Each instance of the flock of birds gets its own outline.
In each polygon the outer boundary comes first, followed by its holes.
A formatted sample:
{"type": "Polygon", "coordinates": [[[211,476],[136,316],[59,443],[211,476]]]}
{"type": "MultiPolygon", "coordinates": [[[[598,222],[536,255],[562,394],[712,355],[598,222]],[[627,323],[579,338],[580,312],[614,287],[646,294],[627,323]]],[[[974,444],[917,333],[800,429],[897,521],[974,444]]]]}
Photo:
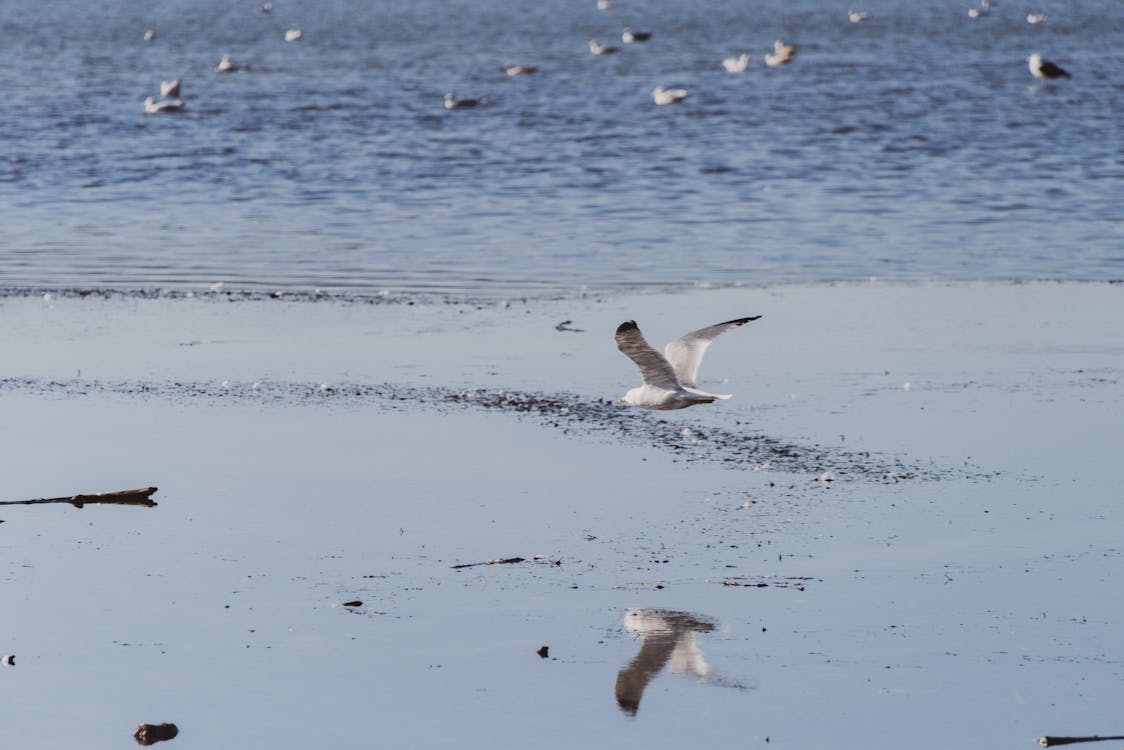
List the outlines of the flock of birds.
{"type": "MultiPolygon", "coordinates": [[[[177,113],[187,107],[180,97],[181,80],[161,82],[159,98],[150,96],[144,100],[144,111],[148,114],[177,113]]],[[[1035,53],[1026,58],[1029,70],[1036,79],[1047,80],[1072,77],[1063,68],[1035,53]]],[[[777,39],[772,51],[765,54],[763,60],[766,66],[775,67],[788,64],[795,58],[798,46],[777,39]]],[[[659,84],[650,92],[655,105],[668,105],[681,102],[689,96],[687,88],[668,88],[659,84]]],[[[487,102],[486,98],[462,98],[449,91],[444,98],[444,107],[449,110],[468,109],[487,102]]],[[[726,57],[721,62],[723,70],[733,74],[746,72],[752,59],[749,52],[743,52],[737,56],[726,57]]],[[[626,26],[621,33],[621,42],[626,45],[648,42],[654,35],[648,31],[636,31],[626,26]]],[[[602,44],[596,39],[589,39],[588,46],[590,53],[596,56],[610,55],[620,51],[621,47],[602,44]]],[[[529,75],[538,72],[538,66],[505,64],[500,69],[509,76],[529,75]]],[[[237,65],[229,55],[224,54],[214,69],[217,73],[229,73],[249,68],[237,65]]],[[[979,0],[979,7],[971,7],[968,11],[969,18],[978,18],[988,15],[992,0],[979,0]]],[[[847,12],[850,23],[868,22],[873,16],[870,12],[852,9],[847,12]]],[[[296,42],[302,39],[303,31],[296,28],[286,30],[283,37],[286,42],[296,42]]],[[[1045,13],[1028,13],[1026,22],[1033,25],[1044,23],[1048,18],[1045,13]]],[[[605,11],[614,7],[614,0],[596,0],[597,9],[605,11]]],[[[266,2],[259,6],[261,14],[269,14],[273,9],[272,2],[266,2]]],[[[144,40],[151,42],[157,38],[154,29],[144,32],[144,40]]]]}
{"type": "MultiPolygon", "coordinates": [[[[161,81],[159,98],[150,96],[144,100],[144,110],[146,114],[154,114],[177,113],[185,110],[186,106],[180,95],[182,83],[181,79],[175,79],[171,81],[161,81]]],[[[213,70],[218,73],[232,73],[241,70],[249,70],[249,66],[238,65],[228,54],[223,54],[213,70]]],[[[286,30],[283,36],[284,41],[290,43],[300,41],[303,37],[303,31],[298,28],[291,28],[286,30]]],[[[143,39],[147,42],[153,42],[158,38],[155,30],[149,29],[144,32],[143,39]]],[[[259,6],[259,11],[266,15],[272,12],[273,6],[272,2],[265,2],[259,6]]]]}

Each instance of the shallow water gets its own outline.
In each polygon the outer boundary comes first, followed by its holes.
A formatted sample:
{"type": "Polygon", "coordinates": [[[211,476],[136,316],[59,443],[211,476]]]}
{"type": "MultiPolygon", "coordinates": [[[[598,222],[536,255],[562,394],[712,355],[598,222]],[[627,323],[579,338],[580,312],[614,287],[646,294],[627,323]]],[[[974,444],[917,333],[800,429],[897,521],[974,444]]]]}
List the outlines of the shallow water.
{"type": "Polygon", "coordinates": [[[13,0],[0,6],[6,41],[0,52],[0,137],[9,147],[0,164],[0,287],[196,287],[221,280],[236,286],[373,289],[503,295],[571,293],[584,284],[595,289],[853,279],[1104,279],[1124,276],[1119,210],[1124,89],[1112,74],[1124,65],[1124,6],[1114,0],[1038,3],[1050,20],[1031,27],[1021,6],[999,2],[988,17],[971,21],[962,5],[870,2],[873,21],[849,24],[842,9],[818,1],[622,3],[599,13],[592,2],[374,3],[331,0],[310,6],[284,2],[263,16],[254,2],[203,1],[82,3],[13,0]],[[145,117],[140,101],[174,76],[182,78],[187,114],[145,117]],[[587,53],[588,38],[612,41],[625,24],[654,31],[653,41],[602,59],[587,53]],[[1034,86],[1023,59],[1034,50],[1072,70],[1074,79],[1034,86]],[[767,70],[760,59],[777,37],[802,45],[794,63],[767,70]],[[693,93],[681,107],[654,107],[648,93],[655,84],[686,85],[693,93]],[[440,98],[448,90],[489,100],[476,110],[446,112],[440,98]],[[751,70],[737,77],[721,71],[719,60],[744,48],[755,55],[751,70]],[[254,69],[228,76],[211,71],[224,52],[254,69]],[[538,64],[539,74],[509,79],[497,69],[504,62],[538,64]],[[289,26],[305,30],[301,43],[281,41],[289,26]]]}
{"type": "Polygon", "coordinates": [[[1035,736],[1116,732],[1121,604],[1111,591],[1121,558],[1117,452],[1124,357],[1119,284],[935,285],[872,284],[627,296],[483,308],[114,298],[0,299],[3,370],[0,441],[7,500],[158,484],[157,508],[40,506],[0,508],[0,577],[5,593],[3,652],[18,655],[15,667],[0,667],[6,734],[23,748],[120,747],[136,723],[175,721],[182,732],[169,747],[300,747],[363,743],[440,747],[492,744],[544,747],[730,745],[932,748],[935,736],[961,745],[1029,745],[1035,736]],[[672,428],[762,433],[792,445],[897,456],[942,468],[939,476],[888,482],[856,473],[821,483],[818,467],[784,468],[724,462],[725,443],[703,440],[688,453],[668,452],[655,431],[595,431],[569,420],[448,399],[439,405],[347,394],[344,384],[401,393],[521,389],[599,405],[633,383],[633,368],[611,345],[612,323],[633,313],[656,340],[698,315],[720,320],[730,310],[765,314],[714,345],[700,383],[723,383],[736,397],[719,405],[652,417],[672,428]],[[667,663],[629,620],[635,608],[713,624],[667,663]],[[635,682],[638,664],[652,673],[633,715],[618,685],[635,682]],[[451,567],[516,555],[523,563],[451,567]],[[59,706],[60,683],[83,699],[59,706]],[[585,333],[555,331],[563,315],[585,333]]]}

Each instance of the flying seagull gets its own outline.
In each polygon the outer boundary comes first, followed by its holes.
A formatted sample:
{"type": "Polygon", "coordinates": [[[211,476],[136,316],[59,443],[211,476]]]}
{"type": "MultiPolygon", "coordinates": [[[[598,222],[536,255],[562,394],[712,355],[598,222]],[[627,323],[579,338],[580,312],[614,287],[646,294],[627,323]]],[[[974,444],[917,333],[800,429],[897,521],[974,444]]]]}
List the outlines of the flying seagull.
{"type": "Polygon", "coordinates": [[[1054,79],[1063,77],[1067,78],[1071,77],[1069,73],[1051,61],[1043,60],[1040,54],[1036,53],[1029,56],[1027,59],[1030,72],[1033,76],[1042,79],[1054,79]]]}
{"type": "Polygon", "coordinates": [[[615,337],[618,348],[638,366],[643,378],[643,385],[629,390],[620,400],[631,405],[654,410],[673,410],[732,397],[728,395],[706,393],[696,388],[697,374],[702,358],[713,340],[726,331],[762,317],[752,316],[724,322],[694,331],[672,341],[665,348],[665,355],[660,355],[644,338],[634,320],[627,321],[618,327],[615,337]]]}

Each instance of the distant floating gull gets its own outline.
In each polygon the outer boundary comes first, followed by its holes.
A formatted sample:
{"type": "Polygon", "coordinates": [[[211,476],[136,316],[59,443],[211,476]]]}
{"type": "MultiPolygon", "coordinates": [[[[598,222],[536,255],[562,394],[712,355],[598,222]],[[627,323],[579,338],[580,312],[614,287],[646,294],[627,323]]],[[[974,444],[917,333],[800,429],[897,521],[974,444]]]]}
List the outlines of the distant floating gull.
{"type": "Polygon", "coordinates": [[[146,114],[152,114],[173,113],[183,111],[185,107],[184,103],[180,100],[176,99],[158,101],[151,97],[147,97],[144,101],[144,107],[146,114]]]}
{"type": "Polygon", "coordinates": [[[455,109],[470,108],[477,106],[479,100],[471,98],[464,98],[460,99],[456,98],[454,94],[450,92],[445,95],[444,100],[444,104],[445,108],[451,110],[455,109]]]}
{"type": "Polygon", "coordinates": [[[536,73],[538,70],[538,66],[510,65],[503,65],[501,69],[509,76],[523,75],[536,73]]]}
{"type": "Polygon", "coordinates": [[[968,16],[973,19],[981,17],[987,15],[987,10],[983,8],[968,8],[968,16]]]}
{"type": "Polygon", "coordinates": [[[764,58],[766,65],[771,66],[777,66],[789,63],[795,56],[797,50],[797,46],[793,44],[787,44],[778,39],[774,43],[774,52],[766,54],[764,58]]]}
{"type": "Polygon", "coordinates": [[[284,38],[286,42],[294,42],[300,40],[303,36],[303,32],[299,29],[290,29],[285,32],[284,38]]]}
{"type": "Polygon", "coordinates": [[[629,28],[626,27],[622,32],[621,38],[623,43],[628,44],[636,42],[644,42],[650,40],[653,34],[649,32],[635,32],[629,28]]]}
{"type": "Polygon", "coordinates": [[[614,5],[612,0],[597,0],[596,6],[598,10],[602,10],[603,11],[611,9],[614,5]]]}
{"type": "Polygon", "coordinates": [[[1040,79],[1054,79],[1063,77],[1067,78],[1071,77],[1069,73],[1051,61],[1043,60],[1040,54],[1036,53],[1031,55],[1027,58],[1028,66],[1031,74],[1040,79]]]}
{"type": "Polygon", "coordinates": [[[232,60],[229,55],[224,54],[215,68],[215,72],[236,72],[239,68],[232,60]]]}
{"type": "Polygon", "coordinates": [[[156,39],[156,34],[154,30],[146,30],[143,35],[144,41],[152,41],[156,39]]]}
{"type": "Polygon", "coordinates": [[[180,78],[172,81],[162,81],[160,85],[160,93],[161,97],[170,98],[174,98],[180,96],[181,84],[180,78]]]}
{"type": "Polygon", "coordinates": [[[264,14],[269,14],[273,9],[273,4],[270,2],[264,2],[259,8],[260,12],[264,14]]]}
{"type": "Polygon", "coordinates": [[[602,45],[595,39],[591,39],[588,44],[591,54],[598,55],[612,54],[618,52],[620,48],[606,45],[602,45]]]}
{"type": "Polygon", "coordinates": [[[671,89],[667,89],[662,86],[657,86],[652,92],[653,101],[658,105],[665,105],[680,102],[688,96],[688,90],[683,88],[671,89]]]}
{"type": "Polygon", "coordinates": [[[868,20],[872,17],[871,13],[864,11],[849,10],[848,13],[849,20],[853,23],[859,23],[868,20]]]}
{"type": "Polygon", "coordinates": [[[1048,18],[1047,14],[1043,13],[1032,13],[1027,15],[1026,20],[1027,24],[1039,24],[1045,22],[1048,18]]]}
{"type": "Polygon", "coordinates": [[[698,370],[704,354],[714,339],[726,331],[761,317],[753,316],[725,322],[694,331],[672,341],[665,348],[664,356],[660,354],[647,343],[634,320],[627,321],[618,327],[615,338],[618,348],[640,368],[644,385],[629,390],[620,401],[646,409],[664,410],[682,409],[696,404],[711,403],[719,399],[729,399],[730,395],[712,394],[696,389],[698,370]]]}
{"type": "Polygon", "coordinates": [[[725,58],[722,62],[723,67],[727,72],[734,73],[744,72],[747,68],[750,58],[749,53],[743,53],[738,57],[725,58]]]}

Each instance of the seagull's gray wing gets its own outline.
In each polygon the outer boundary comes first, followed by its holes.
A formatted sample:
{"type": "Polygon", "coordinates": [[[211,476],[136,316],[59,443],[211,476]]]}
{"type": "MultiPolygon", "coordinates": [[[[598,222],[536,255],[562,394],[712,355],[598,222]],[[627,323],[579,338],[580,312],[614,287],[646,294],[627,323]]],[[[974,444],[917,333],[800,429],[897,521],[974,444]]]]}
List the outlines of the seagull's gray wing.
{"type": "Polygon", "coordinates": [[[696,387],[698,368],[706,351],[714,339],[726,331],[762,317],[752,316],[724,322],[694,331],[672,341],[665,347],[665,355],[679,381],[684,387],[696,387]]]}
{"type": "Polygon", "coordinates": [[[634,320],[620,324],[615,335],[615,340],[620,351],[630,358],[640,369],[644,383],[650,385],[671,390],[679,390],[680,383],[672,366],[667,360],[647,343],[634,320]]]}

